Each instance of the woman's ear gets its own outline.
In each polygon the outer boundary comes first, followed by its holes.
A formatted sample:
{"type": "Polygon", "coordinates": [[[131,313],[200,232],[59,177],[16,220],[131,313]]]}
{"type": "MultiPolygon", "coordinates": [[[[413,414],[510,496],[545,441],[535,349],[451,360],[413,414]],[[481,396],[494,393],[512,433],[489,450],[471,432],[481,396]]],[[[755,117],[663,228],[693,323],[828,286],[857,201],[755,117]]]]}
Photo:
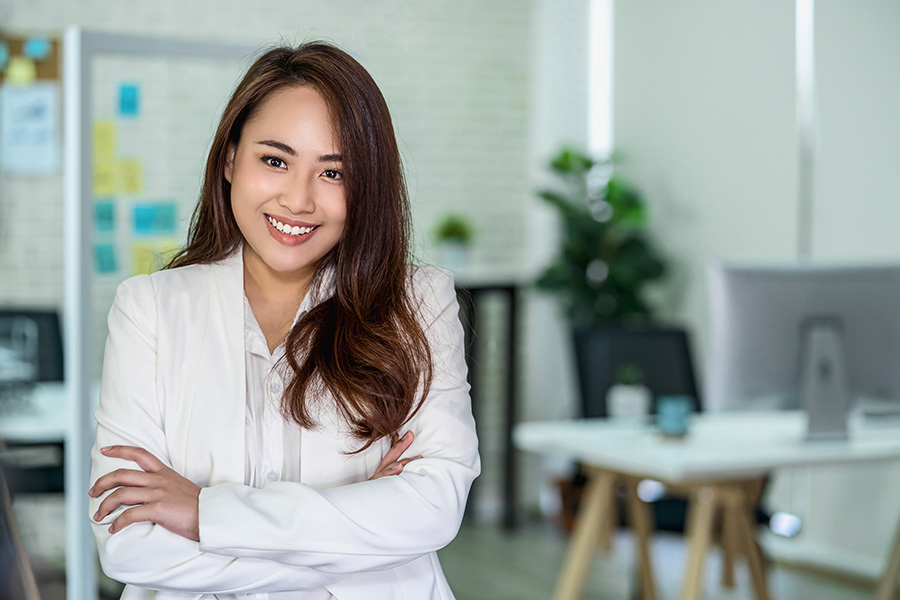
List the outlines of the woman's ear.
{"type": "Polygon", "coordinates": [[[226,181],[232,183],[234,161],[236,150],[236,144],[233,142],[229,142],[226,153],[226,163],[224,173],[226,181]]]}

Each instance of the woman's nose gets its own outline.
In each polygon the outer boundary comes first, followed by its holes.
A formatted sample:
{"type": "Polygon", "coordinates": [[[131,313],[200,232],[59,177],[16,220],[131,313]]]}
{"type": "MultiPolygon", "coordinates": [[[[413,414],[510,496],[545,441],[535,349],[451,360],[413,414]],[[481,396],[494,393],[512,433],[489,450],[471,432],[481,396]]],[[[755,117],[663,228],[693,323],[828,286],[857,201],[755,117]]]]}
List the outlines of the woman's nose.
{"type": "Polygon", "coordinates": [[[280,199],[280,204],[293,213],[297,214],[314,212],[315,206],[314,182],[298,177],[290,182],[282,192],[280,199]]]}

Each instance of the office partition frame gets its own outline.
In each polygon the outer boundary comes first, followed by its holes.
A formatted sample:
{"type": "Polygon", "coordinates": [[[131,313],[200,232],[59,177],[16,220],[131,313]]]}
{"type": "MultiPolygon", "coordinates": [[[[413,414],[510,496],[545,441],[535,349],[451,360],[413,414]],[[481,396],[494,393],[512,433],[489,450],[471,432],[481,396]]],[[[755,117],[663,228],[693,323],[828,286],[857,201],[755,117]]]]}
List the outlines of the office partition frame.
{"type": "Polygon", "coordinates": [[[97,574],[96,549],[88,520],[89,500],[87,493],[90,469],[90,451],[94,435],[90,411],[92,382],[93,322],[91,307],[92,253],[92,175],[93,171],[92,132],[92,64],[95,57],[107,55],[174,59],[245,60],[250,58],[259,48],[236,44],[199,42],[168,38],[84,31],[72,25],[64,33],[64,128],[65,304],[65,375],[69,416],[65,448],[66,587],[68,600],[91,600],[97,597],[97,574]]]}

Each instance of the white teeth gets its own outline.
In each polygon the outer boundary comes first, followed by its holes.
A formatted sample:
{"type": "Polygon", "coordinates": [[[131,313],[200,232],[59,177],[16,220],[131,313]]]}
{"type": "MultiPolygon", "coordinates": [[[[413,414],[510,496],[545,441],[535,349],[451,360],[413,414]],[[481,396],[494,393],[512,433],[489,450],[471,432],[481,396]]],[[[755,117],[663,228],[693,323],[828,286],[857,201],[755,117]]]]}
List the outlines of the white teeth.
{"type": "Polygon", "coordinates": [[[272,217],[267,215],[266,217],[270,224],[283,233],[294,236],[304,235],[310,233],[315,227],[310,227],[290,226],[278,221],[272,217]]]}

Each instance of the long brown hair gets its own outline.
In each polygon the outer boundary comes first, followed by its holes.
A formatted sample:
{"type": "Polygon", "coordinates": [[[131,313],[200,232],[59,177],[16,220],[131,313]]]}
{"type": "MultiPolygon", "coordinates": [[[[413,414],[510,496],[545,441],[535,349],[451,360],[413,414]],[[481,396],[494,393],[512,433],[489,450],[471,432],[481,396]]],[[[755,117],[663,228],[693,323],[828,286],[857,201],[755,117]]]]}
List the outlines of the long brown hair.
{"type": "Polygon", "coordinates": [[[319,42],[268,50],[254,62],[230,98],[212,142],[199,201],[193,215],[186,246],[166,268],[219,261],[238,250],[243,240],[231,210],[230,185],[224,176],[229,143],[238,143],[243,127],[272,93],[287,86],[312,86],[328,104],[342,154],[347,211],[342,239],[321,261],[312,290],[322,286],[324,273],[333,272],[334,294],[309,310],[293,326],[285,342],[285,361],[294,374],[283,396],[283,412],[303,427],[315,428],[313,400],[324,389],[333,396],[338,414],[347,422],[351,435],[361,442],[360,452],[382,437],[395,435],[418,409],[430,389],[433,371],[431,352],[423,329],[418,321],[410,289],[409,252],[410,226],[409,203],[391,118],[384,97],[367,71],[352,56],[333,46],[319,42]]]}

